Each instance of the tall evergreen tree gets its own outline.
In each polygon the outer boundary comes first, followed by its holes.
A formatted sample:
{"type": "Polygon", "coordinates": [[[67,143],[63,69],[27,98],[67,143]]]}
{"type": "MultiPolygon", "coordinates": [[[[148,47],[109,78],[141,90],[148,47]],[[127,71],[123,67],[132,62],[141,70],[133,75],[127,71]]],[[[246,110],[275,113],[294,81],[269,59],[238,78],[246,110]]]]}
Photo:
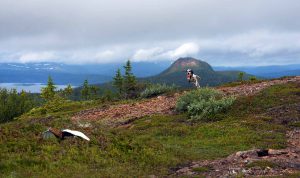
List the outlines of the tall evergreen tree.
{"type": "Polygon", "coordinates": [[[20,99],[20,104],[21,108],[20,106],[21,113],[23,113],[29,110],[30,110],[30,108],[34,107],[34,102],[32,98],[30,97],[28,93],[27,93],[23,90],[22,90],[19,95],[20,99]]]}
{"type": "Polygon", "coordinates": [[[100,88],[97,86],[94,85],[90,86],[90,91],[92,95],[92,98],[95,99],[97,98],[98,92],[100,88]]]}
{"type": "Polygon", "coordinates": [[[118,69],[114,78],[113,79],[113,84],[117,89],[120,95],[122,94],[123,88],[123,77],[122,77],[120,69],[118,69]]]}
{"type": "Polygon", "coordinates": [[[15,114],[13,113],[18,113],[20,112],[19,108],[20,110],[19,103],[20,105],[19,101],[18,94],[16,89],[11,89],[8,96],[6,105],[11,107],[7,107],[7,113],[9,116],[13,116],[15,114]]]}
{"type": "Polygon", "coordinates": [[[65,98],[66,97],[67,98],[71,96],[73,92],[73,89],[71,85],[69,83],[66,88],[62,91],[65,98]]]}
{"type": "Polygon", "coordinates": [[[238,77],[239,81],[243,81],[244,75],[246,73],[242,72],[239,72],[238,77]]]}
{"type": "Polygon", "coordinates": [[[56,86],[55,87],[54,83],[50,75],[48,78],[47,86],[42,88],[41,91],[41,97],[43,98],[47,101],[52,100],[54,98],[56,86]]]}
{"type": "Polygon", "coordinates": [[[125,96],[126,98],[131,96],[136,88],[136,84],[137,84],[136,78],[133,74],[131,70],[132,70],[132,68],[130,60],[129,59],[126,63],[125,67],[124,65],[125,73],[123,83],[123,88],[126,96],[125,96]]]}
{"type": "Polygon", "coordinates": [[[81,98],[85,100],[88,100],[90,97],[90,88],[88,82],[88,80],[85,80],[83,84],[83,86],[81,92],[81,98]]]}

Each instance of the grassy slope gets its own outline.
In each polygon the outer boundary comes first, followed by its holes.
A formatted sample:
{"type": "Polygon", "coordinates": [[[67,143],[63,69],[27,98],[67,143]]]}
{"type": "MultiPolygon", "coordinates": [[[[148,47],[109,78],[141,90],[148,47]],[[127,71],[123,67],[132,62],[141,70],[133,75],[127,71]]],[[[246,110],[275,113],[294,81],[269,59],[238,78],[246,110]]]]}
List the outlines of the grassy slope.
{"type": "Polygon", "coordinates": [[[80,128],[69,121],[70,115],[74,109],[80,107],[85,108],[91,105],[70,103],[55,112],[32,116],[28,114],[20,119],[12,122],[0,125],[0,177],[48,177],[84,177],[118,177],[126,175],[134,176],[157,175],[168,175],[172,167],[194,160],[209,159],[224,157],[236,151],[254,148],[281,148],[285,146],[284,132],[287,128],[270,122],[271,118],[262,115],[266,109],[284,104],[299,102],[299,88],[293,84],[288,84],[284,86],[274,86],[255,96],[239,98],[230,111],[219,115],[223,120],[217,122],[192,124],[185,122],[186,115],[173,115],[145,117],[134,122],[132,128],[108,128],[100,124],[93,123],[93,128],[80,128]],[[78,139],[67,139],[63,141],[40,139],[40,133],[50,127],[77,129],[86,133],[93,140],[89,143],[78,139]],[[44,117],[54,115],[54,117],[46,119],[44,117]]]}

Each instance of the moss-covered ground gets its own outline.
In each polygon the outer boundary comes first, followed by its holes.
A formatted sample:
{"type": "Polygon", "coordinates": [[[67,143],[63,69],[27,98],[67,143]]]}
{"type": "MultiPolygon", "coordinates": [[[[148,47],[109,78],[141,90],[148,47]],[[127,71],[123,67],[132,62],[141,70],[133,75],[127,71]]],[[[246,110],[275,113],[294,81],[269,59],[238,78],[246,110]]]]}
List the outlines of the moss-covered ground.
{"type": "Polygon", "coordinates": [[[187,122],[187,116],[183,114],[150,116],[138,119],[131,123],[129,127],[109,127],[96,122],[91,122],[91,127],[83,128],[70,121],[72,114],[82,109],[105,105],[105,103],[71,102],[62,102],[58,109],[49,108],[38,108],[9,123],[0,124],[0,177],[145,177],[149,175],[168,176],[177,165],[187,164],[194,160],[214,159],[224,157],[237,151],[255,148],[282,148],[286,147],[285,131],[289,128],[272,122],[272,118],[264,115],[267,109],[287,104],[299,102],[300,87],[295,84],[286,84],[271,87],[254,96],[239,97],[228,112],[217,115],[220,119],[216,122],[203,122],[193,123],[187,122]],[[90,137],[91,141],[89,142],[75,138],[66,139],[61,141],[55,139],[45,140],[41,139],[41,133],[51,126],[57,128],[67,128],[81,131],[90,137]]]}

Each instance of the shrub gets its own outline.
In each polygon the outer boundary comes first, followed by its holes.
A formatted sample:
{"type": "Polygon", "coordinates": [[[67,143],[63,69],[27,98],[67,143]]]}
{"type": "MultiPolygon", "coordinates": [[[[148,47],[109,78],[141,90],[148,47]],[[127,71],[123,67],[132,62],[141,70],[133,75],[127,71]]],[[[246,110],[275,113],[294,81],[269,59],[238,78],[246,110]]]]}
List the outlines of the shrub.
{"type": "Polygon", "coordinates": [[[159,95],[160,94],[161,94],[173,91],[177,89],[177,85],[176,87],[173,83],[173,85],[159,84],[153,84],[149,86],[142,92],[141,91],[140,97],[143,98],[147,98],[159,95]]]}
{"type": "Polygon", "coordinates": [[[222,96],[221,93],[216,90],[211,89],[207,88],[201,88],[203,89],[194,90],[190,92],[189,92],[184,95],[180,97],[176,104],[176,110],[180,112],[184,112],[188,111],[188,105],[189,107],[192,103],[196,103],[201,100],[208,100],[208,99],[213,97],[215,98],[219,98],[222,96]]]}
{"type": "Polygon", "coordinates": [[[238,76],[238,80],[241,81],[243,81],[245,73],[243,72],[239,72],[238,76]]]}
{"type": "Polygon", "coordinates": [[[252,76],[248,79],[253,82],[253,81],[257,81],[257,78],[254,76],[252,76]]]}
{"type": "Polygon", "coordinates": [[[224,112],[232,105],[236,98],[232,97],[223,97],[221,92],[220,92],[216,90],[207,88],[202,88],[204,89],[195,90],[188,93],[179,98],[176,105],[176,110],[180,112],[187,112],[190,117],[191,120],[195,120],[211,121],[216,119],[216,114],[221,113],[219,112],[224,112]]]}
{"type": "Polygon", "coordinates": [[[42,106],[35,108],[34,108],[28,112],[28,115],[34,116],[39,115],[44,115],[48,113],[52,113],[59,112],[67,109],[66,108],[66,107],[70,107],[73,103],[75,104],[75,102],[69,101],[71,100],[66,100],[66,99],[56,94],[51,100],[47,102],[42,106]]]}

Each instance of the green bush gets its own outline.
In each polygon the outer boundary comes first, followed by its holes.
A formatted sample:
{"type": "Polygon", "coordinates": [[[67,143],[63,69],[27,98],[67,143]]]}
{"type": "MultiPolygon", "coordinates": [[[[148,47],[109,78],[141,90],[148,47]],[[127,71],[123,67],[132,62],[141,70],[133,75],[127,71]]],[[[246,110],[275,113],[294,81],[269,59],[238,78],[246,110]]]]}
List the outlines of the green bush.
{"type": "Polygon", "coordinates": [[[42,106],[31,109],[28,113],[28,115],[34,116],[39,115],[44,115],[48,113],[52,113],[59,112],[65,110],[69,107],[72,107],[73,103],[75,104],[76,103],[69,100],[65,100],[67,99],[61,97],[58,95],[54,95],[54,96],[51,100],[47,102],[43,105],[42,106]]]}
{"type": "Polygon", "coordinates": [[[213,89],[207,88],[202,88],[204,89],[200,89],[189,92],[184,95],[180,97],[176,104],[176,110],[180,112],[187,112],[190,117],[191,120],[198,120],[211,121],[216,119],[215,117],[218,113],[226,111],[233,103],[236,99],[233,97],[223,97],[221,92],[218,91],[213,89]]]}
{"type": "Polygon", "coordinates": [[[185,94],[179,98],[179,99],[176,104],[176,110],[180,112],[184,112],[188,111],[188,105],[189,107],[192,103],[196,103],[201,100],[207,100],[210,98],[215,97],[213,98],[218,98],[222,97],[221,93],[216,90],[211,89],[207,88],[201,88],[203,89],[194,90],[185,94]]]}
{"type": "Polygon", "coordinates": [[[257,81],[257,78],[254,76],[252,76],[248,79],[251,81],[257,81]]]}
{"type": "Polygon", "coordinates": [[[147,98],[159,95],[165,93],[173,91],[177,89],[177,85],[176,87],[173,83],[173,85],[159,84],[153,84],[149,86],[142,92],[141,91],[140,97],[143,98],[147,98]]]}

